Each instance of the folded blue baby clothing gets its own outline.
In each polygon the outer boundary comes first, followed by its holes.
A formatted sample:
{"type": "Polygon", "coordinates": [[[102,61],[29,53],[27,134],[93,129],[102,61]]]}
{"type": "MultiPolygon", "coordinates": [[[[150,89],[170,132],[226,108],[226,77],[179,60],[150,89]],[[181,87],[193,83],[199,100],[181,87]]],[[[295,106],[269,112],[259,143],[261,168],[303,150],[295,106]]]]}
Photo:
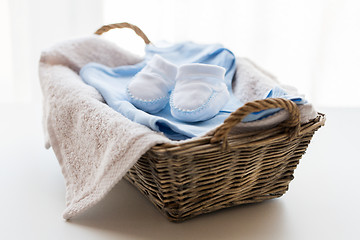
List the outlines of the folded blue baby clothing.
{"type": "MultiPolygon", "coordinates": [[[[223,123],[226,118],[234,111],[243,105],[232,93],[232,81],[236,67],[234,53],[218,44],[207,45],[190,42],[174,44],[169,47],[157,47],[153,45],[147,45],[145,50],[146,54],[144,60],[138,64],[122,66],[112,68],[96,63],[90,63],[86,65],[81,69],[80,74],[84,82],[96,88],[101,94],[108,105],[115,110],[132,121],[142,124],[156,131],[163,132],[169,139],[176,140],[182,140],[203,135],[223,123]],[[190,63],[198,63],[215,65],[224,68],[225,72],[224,77],[224,82],[230,95],[229,100],[223,108],[213,117],[209,120],[189,123],[180,120],[172,116],[170,104],[168,102],[163,109],[155,113],[150,114],[135,107],[130,101],[127,88],[134,76],[142,70],[156,54],[177,66],[190,63]]],[[[305,101],[301,98],[289,96],[282,89],[274,88],[266,97],[284,97],[295,100],[299,105],[305,101]]],[[[280,110],[278,109],[271,109],[251,114],[244,119],[244,122],[253,121],[263,118],[280,110]]]]}

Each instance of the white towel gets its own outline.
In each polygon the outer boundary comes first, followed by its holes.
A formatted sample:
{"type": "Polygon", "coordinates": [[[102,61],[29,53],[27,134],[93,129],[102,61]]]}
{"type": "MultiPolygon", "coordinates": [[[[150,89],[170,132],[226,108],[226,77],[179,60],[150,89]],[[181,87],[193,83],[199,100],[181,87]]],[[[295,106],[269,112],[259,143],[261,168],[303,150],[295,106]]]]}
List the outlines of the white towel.
{"type": "MultiPolygon", "coordinates": [[[[153,131],[146,127],[129,120],[106,105],[100,94],[93,88],[82,81],[78,74],[81,67],[90,62],[97,62],[112,67],[138,63],[141,59],[119,48],[114,44],[96,36],[92,36],[84,38],[71,40],[57,45],[43,52],[40,60],[39,71],[40,80],[43,93],[43,102],[44,106],[43,121],[46,144],[46,148],[52,147],[60,164],[66,183],[66,208],[63,214],[64,219],[68,219],[91,207],[103,198],[136,162],[141,156],[153,146],[159,143],[167,143],[172,142],[160,133],[153,131]]],[[[254,123],[239,124],[244,127],[255,128],[272,126],[287,118],[287,114],[284,110],[268,118],[254,123]]],[[[236,81],[247,81],[246,75],[237,75],[236,81]]],[[[248,65],[249,69],[255,65],[248,65]]],[[[307,114],[310,110],[307,110],[303,115],[307,114]]],[[[246,90],[246,84],[242,84],[246,90]]],[[[309,116],[304,120],[310,120],[309,116]]]]}
{"type": "Polygon", "coordinates": [[[47,140],[46,148],[51,145],[61,166],[66,183],[66,207],[63,217],[68,219],[78,214],[101,200],[147,150],[158,143],[170,142],[161,134],[155,132],[144,126],[130,121],[106,105],[101,96],[95,89],[83,83],[77,72],[82,66],[90,61],[100,62],[112,66],[136,63],[139,59],[119,49],[114,45],[96,37],[70,41],[42,53],[40,65],[40,79],[44,97],[44,123],[47,140]]]}

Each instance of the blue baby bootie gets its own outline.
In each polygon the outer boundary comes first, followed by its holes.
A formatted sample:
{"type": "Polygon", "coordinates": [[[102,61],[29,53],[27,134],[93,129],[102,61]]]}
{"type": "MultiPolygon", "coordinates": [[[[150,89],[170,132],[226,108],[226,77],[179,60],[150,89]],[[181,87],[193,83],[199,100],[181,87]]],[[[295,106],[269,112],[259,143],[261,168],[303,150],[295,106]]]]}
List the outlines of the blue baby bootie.
{"type": "Polygon", "coordinates": [[[175,87],[170,97],[170,103],[171,113],[173,117],[179,120],[187,122],[195,122],[208,120],[218,114],[219,112],[230,99],[230,95],[224,80],[225,72],[226,70],[222,67],[214,65],[196,63],[183,65],[178,69],[175,87]]]}
{"type": "Polygon", "coordinates": [[[127,87],[127,95],[131,103],[136,107],[144,111],[152,114],[160,111],[166,106],[169,101],[170,92],[174,88],[177,71],[177,67],[160,56],[158,55],[154,55],[144,68],[140,72],[136,74],[130,82],[127,87]]]}

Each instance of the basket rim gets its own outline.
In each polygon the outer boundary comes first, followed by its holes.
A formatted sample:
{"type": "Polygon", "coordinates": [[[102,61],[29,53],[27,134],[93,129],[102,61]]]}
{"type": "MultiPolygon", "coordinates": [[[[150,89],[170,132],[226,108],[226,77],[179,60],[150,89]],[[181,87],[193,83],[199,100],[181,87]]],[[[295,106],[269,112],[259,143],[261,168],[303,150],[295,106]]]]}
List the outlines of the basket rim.
{"type": "MultiPolygon", "coordinates": [[[[240,133],[229,135],[228,140],[232,142],[242,139],[246,139],[247,140],[242,142],[244,143],[236,144],[244,147],[249,146],[254,146],[265,143],[263,141],[273,141],[276,139],[283,140],[289,137],[288,134],[283,132],[283,126],[276,126],[266,130],[259,130],[248,132],[240,133]]],[[[221,143],[210,143],[212,135],[207,135],[197,138],[191,139],[185,142],[173,143],[166,143],[155,145],[150,150],[158,153],[165,152],[170,150],[173,151],[184,150],[193,147],[199,146],[204,144],[208,144],[214,146],[218,145],[220,151],[221,149],[221,143]]],[[[300,127],[299,136],[302,136],[317,129],[325,124],[326,118],[325,114],[318,112],[316,117],[307,123],[301,124],[300,127]]]]}

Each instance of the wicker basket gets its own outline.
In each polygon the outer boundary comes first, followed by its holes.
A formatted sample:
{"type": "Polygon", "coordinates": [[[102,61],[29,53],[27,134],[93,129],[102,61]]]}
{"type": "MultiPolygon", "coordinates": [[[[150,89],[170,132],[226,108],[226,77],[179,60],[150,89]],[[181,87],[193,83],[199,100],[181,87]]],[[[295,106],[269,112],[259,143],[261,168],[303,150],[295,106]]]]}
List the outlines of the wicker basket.
{"type": "MultiPolygon", "coordinates": [[[[152,147],[130,170],[125,178],[134,185],[171,221],[182,221],[198,215],[242,204],[259,202],[282,196],[288,189],[289,182],[294,178],[293,174],[315,131],[325,123],[325,116],[319,113],[317,118],[306,124],[299,124],[299,111],[297,105],[289,100],[277,98],[249,102],[234,112],[210,135],[179,144],[163,144],[152,147]],[[289,119],[281,124],[268,130],[231,134],[231,129],[237,125],[249,113],[256,112],[270,108],[279,108],[286,109],[290,114],[289,119]]],[[[149,45],[149,40],[139,28],[128,23],[122,23],[104,26],[95,33],[100,34],[114,28],[132,28],[149,45]]]]}

